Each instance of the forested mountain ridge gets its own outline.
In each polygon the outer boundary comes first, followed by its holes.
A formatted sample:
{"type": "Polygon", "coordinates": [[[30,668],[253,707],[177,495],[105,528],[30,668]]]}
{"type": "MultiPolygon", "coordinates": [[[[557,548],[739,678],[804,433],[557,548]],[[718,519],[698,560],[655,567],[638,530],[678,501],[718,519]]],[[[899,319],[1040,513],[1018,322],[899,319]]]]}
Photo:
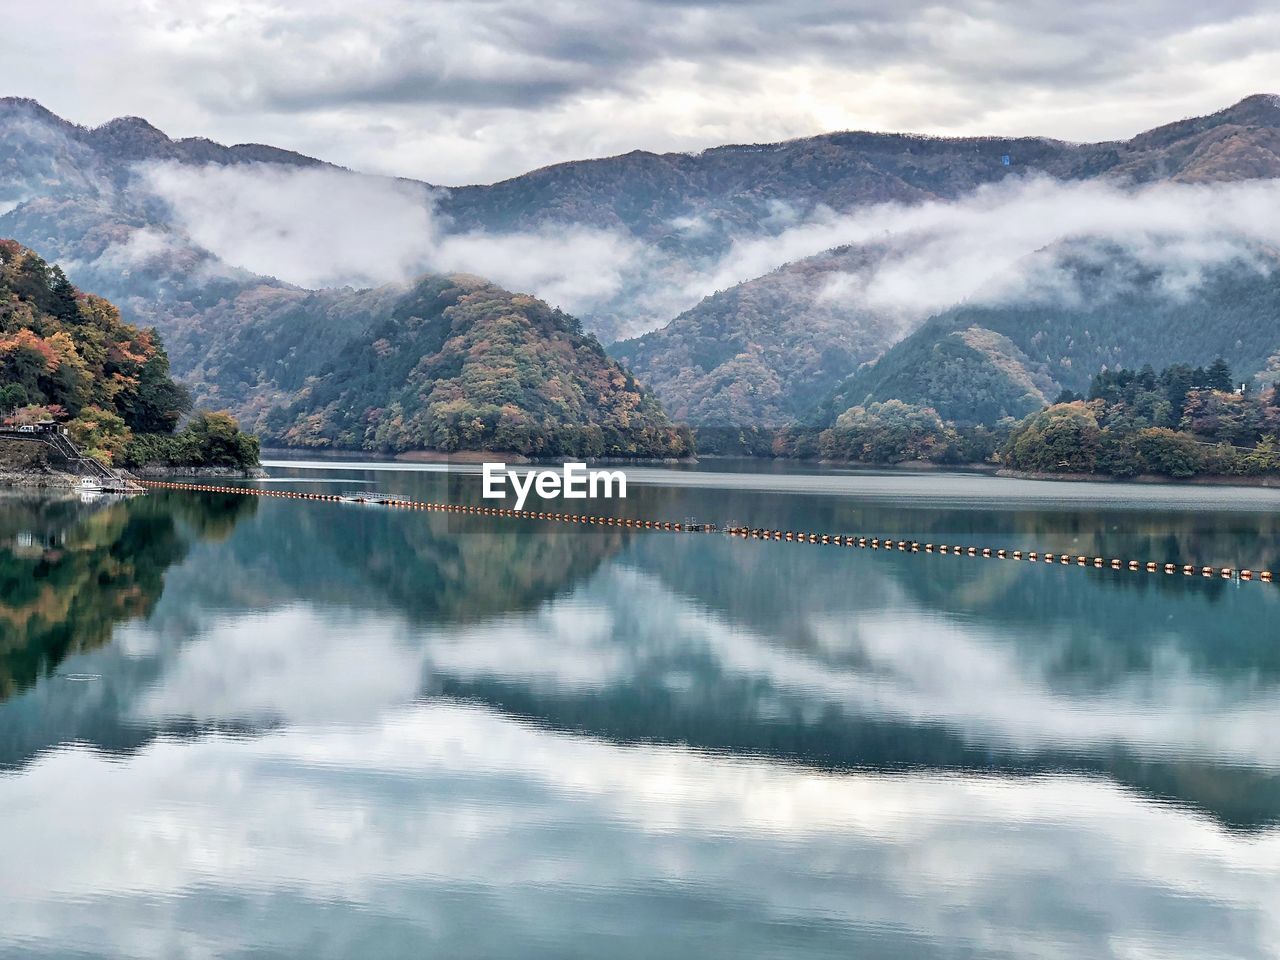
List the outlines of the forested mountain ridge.
{"type": "MultiPolygon", "coordinates": [[[[1040,406],[1060,388],[1056,376],[1079,388],[1084,385],[1068,371],[1050,371],[1039,354],[1028,360],[999,323],[990,329],[976,321],[972,333],[947,332],[927,365],[917,357],[908,383],[886,383],[883,391],[870,385],[896,367],[893,360],[875,371],[856,372],[920,324],[928,314],[912,315],[867,303],[848,280],[873,274],[879,244],[832,249],[714,294],[658,330],[611,346],[655,391],[675,417],[697,424],[775,425],[787,418],[810,419],[820,394],[837,392],[840,399],[827,406],[826,423],[841,411],[840,400],[899,398],[945,405],[946,381],[976,398],[987,391],[982,407],[962,416],[1022,415],[1040,406]],[[853,391],[839,385],[848,376],[853,391]]],[[[989,159],[995,140],[937,141],[887,135],[834,135],[817,141],[858,137],[877,158],[908,178],[919,196],[948,198],[1016,171],[1038,171],[1062,179],[1100,178],[1129,184],[1165,180],[1190,184],[1280,177],[1280,98],[1260,94],[1212,115],[1164,125],[1127,141],[1108,144],[1001,143],[1011,165],[997,170],[968,164],[989,159]],[[973,151],[954,168],[940,162],[964,142],[973,151]],[[982,175],[958,180],[958,171],[978,169],[982,175]]],[[[1193,332],[1181,351],[1162,360],[1225,351],[1240,368],[1255,372],[1257,358],[1214,343],[1212,328],[1193,332]]],[[[1100,347],[1084,359],[1086,372],[1096,363],[1143,362],[1141,351],[1100,347]]],[[[1252,297],[1254,276],[1238,294],[1230,294],[1230,282],[1214,289],[1220,295],[1252,297]]],[[[912,245],[909,237],[896,250],[885,247],[878,252],[886,258],[900,257],[912,245]]],[[[1076,347],[1056,344],[1066,358],[1076,347]]],[[[1136,301],[1146,296],[1141,285],[1132,292],[1136,301]]],[[[1034,307],[1025,312],[1029,324],[1036,322],[1034,307]]],[[[1149,317],[1159,310],[1136,307],[1149,317]]],[[[796,150],[816,141],[795,141],[796,150]]]]}
{"type": "Polygon", "coordinates": [[[323,371],[304,385],[292,403],[269,412],[262,423],[272,438],[291,446],[399,452],[424,449],[448,452],[479,449],[552,457],[678,457],[692,454],[689,434],[671,425],[659,404],[570,317],[531,296],[507,292],[477,277],[427,276],[402,295],[360,335],[345,344],[323,371]]]}
{"type": "Polygon", "coordinates": [[[895,133],[839,132],[775,143],[719,146],[697,153],[655,154],[637,150],[621,156],[552,165],[496,184],[452,188],[441,206],[461,227],[520,228],[551,222],[617,226],[647,240],[717,247],[745,231],[765,233],[779,203],[804,211],[821,205],[836,211],[887,201],[913,202],[928,199],[952,199],[1009,176],[1039,173],[1064,181],[1104,177],[1140,183],[1156,180],[1195,182],[1280,177],[1280,97],[1256,94],[1212,115],[1167,124],[1125,141],[1079,144],[1039,137],[937,137],[895,133]],[[671,225],[677,218],[701,217],[706,230],[687,242],[676,237],[671,225]]]}
{"type": "Polygon", "coordinates": [[[200,137],[173,140],[141,117],[119,117],[92,129],[64,120],[30,98],[0,97],[0,204],[20,202],[39,195],[69,195],[75,193],[101,193],[104,183],[121,184],[128,178],[128,163],[169,160],[191,164],[273,163],[302,166],[323,165],[321,161],[291,151],[260,144],[223,145],[200,137]]]}
{"type": "MultiPolygon", "coordinates": [[[[902,133],[838,132],[780,142],[718,146],[696,153],[656,154],[640,150],[617,156],[554,164],[494,184],[450,187],[441,209],[462,229],[523,227],[551,222],[620,226],[647,240],[669,234],[671,220],[706,212],[715,220],[743,226],[771,217],[773,203],[841,210],[883,201],[957,197],[982,184],[1034,170],[1065,181],[1106,175],[1142,182],[1158,179],[1193,181],[1280,177],[1280,98],[1259,93],[1215,113],[1159,126],[1128,140],[1081,144],[1040,137],[939,137],[902,133]]],[[[262,144],[223,145],[202,137],[172,139],[140,117],[120,117],[92,129],[66,121],[29,98],[0,97],[0,204],[48,192],[61,194],[94,189],[100,175],[119,180],[123,165],[143,160],[171,160],[188,164],[272,163],[299,166],[333,166],[296,152],[262,144]]]]}
{"type": "MultiPolygon", "coordinates": [[[[1100,246],[1074,260],[1058,248],[1039,255],[1065,266],[1080,286],[1079,295],[1073,298],[965,305],[944,312],[889,349],[879,360],[860,369],[838,388],[824,407],[827,423],[849,406],[893,399],[934,408],[943,418],[962,423],[993,423],[1004,416],[1021,417],[1051,402],[1061,389],[1083,392],[1099,369],[1194,362],[1206,356],[1223,356],[1243,379],[1273,379],[1280,340],[1280,251],[1252,250],[1253,263],[1233,260],[1207,271],[1190,290],[1171,292],[1163,288],[1164,273],[1136,261],[1125,250],[1100,246]]],[[[1078,239],[1069,247],[1085,252],[1090,244],[1078,239]]]]}
{"type": "Polygon", "coordinates": [[[828,285],[836,273],[848,278],[876,262],[883,252],[873,246],[843,247],[791,263],[764,276],[710,296],[660,330],[610,346],[610,352],[624,362],[656,393],[674,419],[699,426],[777,427],[805,417],[849,372],[879,355],[901,335],[902,320],[890,312],[869,310],[828,285]]]}
{"type": "MultiPolygon", "coordinates": [[[[590,225],[623,235],[660,261],[645,280],[683,284],[745,238],[774,238],[814,211],[841,214],[890,200],[906,204],[969,197],[976,188],[1035,174],[1061,181],[1103,180],[1125,184],[1164,181],[1204,183],[1280,176],[1280,100],[1256,95],[1209,116],[1170,123],[1124,141],[1078,145],[1044,138],[947,138],[881,133],[835,133],[778,143],[717,147],[694,154],[644,153],[558,164],[492,185],[437,190],[414,180],[396,182],[431,204],[446,232],[547,230],[590,225]]],[[[0,98],[0,230],[25,242],[119,305],[128,320],[162,331],[178,375],[191,383],[198,401],[235,408],[255,420],[291,399],[353,337],[359,337],[398,294],[397,288],[308,290],[266,275],[250,261],[236,267],[193,240],[166,205],[147,193],[138,171],[158,164],[204,170],[209,164],[252,171],[315,171],[353,181],[389,183],[283,150],[255,144],[226,147],[198,138],[173,140],[139,118],[123,118],[90,130],[62,120],[32,101],[0,98]]],[[[832,295],[831,279],[859,270],[859,257],[874,257],[871,246],[840,248],[804,258],[709,297],[643,340],[613,346],[679,418],[703,423],[774,424],[811,414],[816,401],[922,321],[871,308],[854,294],[832,295]]],[[[1012,402],[1042,392],[1039,366],[1052,358],[1026,347],[1010,332],[975,321],[978,331],[951,342],[968,359],[998,358],[997,366],[1023,363],[998,337],[1005,337],[1031,364],[1015,375],[1012,402]]],[[[627,318],[582,314],[589,330],[627,318]]],[[[1220,353],[1217,345],[1195,341],[1184,354],[1220,353]]],[[[1253,359],[1226,351],[1238,368],[1249,371],[1253,359]]],[[[1060,386],[1060,375],[1047,367],[1043,373],[1060,386]]],[[[614,305],[627,306],[626,285],[614,305]]]]}

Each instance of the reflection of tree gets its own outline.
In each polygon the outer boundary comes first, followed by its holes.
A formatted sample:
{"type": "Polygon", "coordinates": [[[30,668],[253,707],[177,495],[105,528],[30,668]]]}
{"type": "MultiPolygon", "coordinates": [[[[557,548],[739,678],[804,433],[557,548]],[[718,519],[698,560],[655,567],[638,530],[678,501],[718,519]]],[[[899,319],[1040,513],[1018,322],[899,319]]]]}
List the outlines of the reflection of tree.
{"type": "Polygon", "coordinates": [[[186,555],[192,530],[199,536],[225,528],[257,505],[247,498],[236,498],[235,504],[206,504],[195,510],[180,511],[190,523],[179,526],[170,507],[147,496],[133,501],[84,506],[78,500],[18,499],[0,501],[0,699],[6,698],[57,667],[67,655],[96,648],[109,640],[116,623],[148,615],[162,592],[164,572],[186,555]]]}

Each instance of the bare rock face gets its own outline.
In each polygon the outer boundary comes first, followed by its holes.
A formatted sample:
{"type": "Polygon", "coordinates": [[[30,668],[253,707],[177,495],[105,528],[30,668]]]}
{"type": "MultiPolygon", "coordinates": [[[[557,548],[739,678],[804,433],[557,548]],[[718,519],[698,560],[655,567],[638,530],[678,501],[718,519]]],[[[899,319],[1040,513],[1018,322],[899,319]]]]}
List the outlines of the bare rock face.
{"type": "Polygon", "coordinates": [[[78,478],[60,470],[50,461],[49,448],[43,444],[0,437],[0,485],[15,486],[67,487],[73,485],[78,478]]]}

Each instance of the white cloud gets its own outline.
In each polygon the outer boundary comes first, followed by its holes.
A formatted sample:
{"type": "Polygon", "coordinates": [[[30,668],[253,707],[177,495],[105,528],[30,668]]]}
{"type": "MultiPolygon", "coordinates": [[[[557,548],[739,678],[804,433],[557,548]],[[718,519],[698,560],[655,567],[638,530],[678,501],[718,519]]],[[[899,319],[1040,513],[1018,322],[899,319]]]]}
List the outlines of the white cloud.
{"type": "Polygon", "coordinates": [[[437,703],[404,707],[359,726],[301,726],[250,739],[161,740],[122,760],[73,747],[43,756],[16,777],[1,778],[0,897],[10,904],[0,942],[36,956],[85,951],[140,958],[257,952],[295,953],[300,946],[413,929],[412,947],[454,957],[495,955],[514,944],[536,944],[545,955],[600,954],[627,943],[669,955],[707,941],[707,915],[715,916],[714,956],[796,951],[815,956],[844,956],[861,942],[894,955],[1075,957],[1113,955],[1181,957],[1270,955],[1280,940],[1279,834],[1273,829],[1242,837],[1170,804],[1147,803],[1106,782],[1069,776],[1014,779],[850,772],[838,775],[651,744],[627,746],[548,732],[473,707],[437,703]]]}
{"type": "Polygon", "coordinates": [[[404,279],[426,269],[424,257],[434,241],[436,229],[429,192],[420,185],[326,169],[299,169],[274,165],[189,167],[177,164],[151,164],[139,169],[143,186],[171,204],[176,224],[192,241],[231,264],[307,287],[352,285],[367,286],[404,279]]]}
{"type": "Polygon", "coordinates": [[[1142,265],[1162,271],[1166,293],[1179,297],[1198,284],[1208,269],[1237,260],[1264,271],[1269,264],[1258,256],[1258,246],[1280,247],[1280,183],[1269,181],[1204,185],[1166,183],[1134,189],[1099,181],[1064,183],[1043,177],[987,185],[959,201],[876,205],[846,215],[820,209],[812,217],[773,236],[740,238],[708,275],[694,279],[699,289],[722,288],[762,274],[784,263],[844,244],[881,245],[884,253],[857,273],[834,273],[826,280],[828,297],[849,299],[863,306],[919,319],[967,300],[994,302],[1016,298],[1056,299],[1079,294],[1054,258],[1040,258],[1029,265],[1024,258],[1060,242],[1080,238],[1115,244],[1142,265]]]}
{"type": "MultiPolygon", "coordinates": [[[[281,606],[268,613],[214,620],[211,627],[165,653],[162,668],[147,689],[131,696],[131,712],[140,720],[192,717],[205,722],[282,721],[294,723],[354,721],[402,706],[437,679],[472,683],[499,682],[550,697],[652,687],[682,675],[691,659],[705,664],[722,697],[734,690],[756,691],[744,704],[744,718],[773,705],[790,715],[836,715],[891,723],[941,725],[962,739],[1031,755],[1059,748],[1079,757],[1121,752],[1156,763],[1170,756],[1280,771],[1280,745],[1270,733],[1280,722],[1273,689],[1246,677],[1198,673],[1177,630],[1151,640],[1151,667],[1089,691],[1063,685],[1057,675],[1064,647],[1080,637],[1063,628],[1048,629],[1030,646],[1015,628],[1004,631],[940,614],[924,613],[887,578],[835,609],[815,612],[795,624],[813,641],[802,648],[779,643],[777,637],[713,615],[641,570],[613,565],[567,597],[547,603],[533,614],[491,619],[480,625],[421,630],[394,617],[343,613],[319,618],[301,607],[281,606]]],[[[134,656],[151,656],[150,628],[132,624],[120,638],[134,656]]]]}
{"type": "Polygon", "coordinates": [[[126,0],[106,6],[93,0],[67,0],[55,19],[33,4],[8,10],[7,30],[25,40],[0,63],[0,87],[37,98],[75,120],[96,124],[121,114],[142,114],[175,135],[274,143],[362,169],[452,184],[493,180],[557,161],[644,149],[689,150],[726,142],[757,142],[848,128],[952,134],[1039,134],[1074,139],[1120,138],[1172,118],[1211,111],[1271,86],[1280,71],[1280,13],[1259,0],[1210,4],[1153,0],[1073,5],[903,2],[677,3],[624,0],[606,5],[525,0],[372,0],[358,5],[322,0],[300,5],[277,0],[126,0]]]}
{"type": "Polygon", "coordinates": [[[139,168],[142,186],[169,204],[177,230],[227,263],[309,288],[346,285],[369,286],[407,281],[425,272],[472,272],[520,292],[532,292],[575,313],[585,313],[617,296],[633,274],[645,270],[651,256],[640,242],[619,233],[585,227],[549,227],[525,233],[452,233],[435,211],[436,193],[418,184],[333,170],[273,166],[192,167],[161,162],[139,168]]]}
{"type": "MultiPolygon", "coordinates": [[[[193,167],[156,163],[139,169],[143,186],[169,203],[177,229],[226,262],[306,287],[397,283],[425,272],[470,272],[486,277],[513,290],[532,293],[579,316],[596,317],[605,328],[637,332],[653,328],[714,291],[759,276],[794,260],[846,244],[878,246],[883,251],[853,273],[831,273],[825,280],[824,296],[898,316],[906,326],[963,301],[1080,296],[1052,257],[1025,263],[1028,256],[1061,241],[1084,237],[1117,245],[1143,265],[1163,271],[1162,283],[1169,296],[1186,295],[1212,267],[1236,259],[1266,270],[1256,248],[1280,246],[1280,183],[1269,181],[1203,185],[1161,184],[1133,189],[1098,181],[1064,183],[1044,178],[1017,179],[987,186],[958,201],[876,205],[841,215],[821,208],[806,216],[781,206],[761,226],[771,233],[743,235],[709,263],[681,259],[618,230],[549,225],[523,232],[455,232],[434,207],[439,194],[418,184],[327,169],[267,166],[193,167]]],[[[129,250],[110,253],[118,259],[154,254],[160,238],[149,233],[131,238],[129,250]]],[[[672,227],[695,234],[703,222],[693,214],[672,227]]]]}

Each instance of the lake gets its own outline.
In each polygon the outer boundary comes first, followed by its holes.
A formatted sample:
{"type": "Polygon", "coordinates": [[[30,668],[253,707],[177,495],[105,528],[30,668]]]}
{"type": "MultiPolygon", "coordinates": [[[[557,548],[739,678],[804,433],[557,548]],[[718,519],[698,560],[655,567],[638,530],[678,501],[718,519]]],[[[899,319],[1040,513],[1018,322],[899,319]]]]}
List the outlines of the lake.
{"type": "MultiPolygon", "coordinates": [[[[4,493],[0,507],[0,957],[659,958],[1276,957],[1280,937],[1280,585],[974,558],[407,511],[366,506],[161,490],[123,503],[4,493]]],[[[871,473],[726,462],[629,470],[628,498],[581,509],[649,519],[706,521],[991,547],[1280,570],[1280,490],[1048,483],[937,473],[871,473]]],[[[300,461],[272,464],[264,488],[326,492],[362,487],[431,500],[479,497],[478,467],[300,461]]]]}

